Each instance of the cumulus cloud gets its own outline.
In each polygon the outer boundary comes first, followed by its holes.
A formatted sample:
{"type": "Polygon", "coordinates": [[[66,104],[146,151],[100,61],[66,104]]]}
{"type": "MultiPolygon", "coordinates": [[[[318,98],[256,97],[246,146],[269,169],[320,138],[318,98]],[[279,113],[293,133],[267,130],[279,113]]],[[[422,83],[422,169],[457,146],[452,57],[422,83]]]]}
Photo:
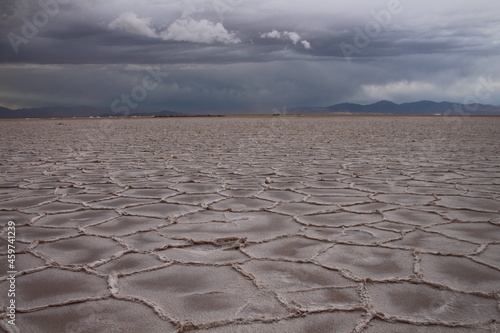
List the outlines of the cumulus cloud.
{"type": "Polygon", "coordinates": [[[154,38],[159,38],[164,40],[183,41],[197,43],[204,43],[208,44],[217,43],[232,44],[239,43],[240,39],[236,36],[234,32],[227,31],[221,22],[216,23],[203,19],[198,21],[192,18],[182,18],[175,21],[167,28],[162,31],[156,32],[151,26],[151,19],[138,17],[134,12],[124,12],[119,17],[109,24],[110,29],[119,29],[134,34],[154,38]]]}
{"type": "Polygon", "coordinates": [[[150,18],[139,18],[135,13],[131,12],[123,12],[119,17],[109,24],[110,29],[120,29],[125,31],[131,33],[143,36],[156,38],[157,36],[156,32],[150,27],[150,18]]]}
{"type": "Polygon", "coordinates": [[[166,40],[185,41],[190,42],[211,44],[216,42],[220,42],[226,44],[232,44],[239,43],[240,39],[232,32],[227,31],[221,23],[214,23],[204,19],[197,21],[191,18],[181,18],[172,23],[167,29],[160,34],[160,37],[166,40]]]}
{"type": "Polygon", "coordinates": [[[302,40],[302,39],[298,33],[286,31],[280,32],[274,29],[270,32],[261,33],[260,38],[265,39],[272,39],[289,40],[295,45],[296,45],[300,42],[302,46],[306,49],[311,49],[311,44],[306,40],[302,40]]]}
{"type": "Polygon", "coordinates": [[[269,38],[280,39],[282,38],[282,34],[276,30],[273,29],[271,32],[263,33],[262,33],[260,37],[263,38],[269,38]]]}
{"type": "Polygon", "coordinates": [[[309,42],[306,40],[302,40],[301,43],[304,47],[306,49],[311,49],[311,45],[310,42],[309,42]]]}
{"type": "Polygon", "coordinates": [[[296,44],[301,40],[300,36],[296,33],[295,32],[291,32],[285,31],[283,34],[285,38],[287,38],[293,42],[295,44],[296,44]]]}

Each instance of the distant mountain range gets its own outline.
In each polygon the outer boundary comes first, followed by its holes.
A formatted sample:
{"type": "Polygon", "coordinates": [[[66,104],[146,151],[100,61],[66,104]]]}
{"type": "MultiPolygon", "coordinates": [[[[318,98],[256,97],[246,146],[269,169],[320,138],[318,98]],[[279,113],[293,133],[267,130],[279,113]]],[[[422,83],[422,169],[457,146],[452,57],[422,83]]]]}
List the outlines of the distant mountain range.
{"type": "MultiPolygon", "coordinates": [[[[390,101],[380,101],[375,103],[366,105],[347,103],[338,104],[326,107],[303,107],[287,110],[286,114],[385,114],[408,115],[500,115],[500,107],[490,105],[478,104],[460,104],[448,102],[418,101],[418,102],[397,104],[390,101]]],[[[12,110],[4,107],[0,107],[0,118],[54,118],[77,117],[113,117],[122,115],[110,113],[110,109],[84,106],[76,107],[59,107],[47,107],[12,110]]],[[[134,112],[126,116],[155,116],[159,117],[180,116],[188,116],[188,114],[175,112],[167,110],[153,112],[134,112]]]]}
{"type": "Polygon", "coordinates": [[[290,110],[289,113],[298,114],[313,114],[318,113],[322,114],[333,113],[362,114],[388,114],[411,115],[500,115],[500,107],[490,105],[478,104],[462,104],[447,102],[419,101],[417,102],[397,104],[393,102],[384,100],[371,104],[366,105],[347,103],[338,104],[326,107],[303,107],[290,110]]]}

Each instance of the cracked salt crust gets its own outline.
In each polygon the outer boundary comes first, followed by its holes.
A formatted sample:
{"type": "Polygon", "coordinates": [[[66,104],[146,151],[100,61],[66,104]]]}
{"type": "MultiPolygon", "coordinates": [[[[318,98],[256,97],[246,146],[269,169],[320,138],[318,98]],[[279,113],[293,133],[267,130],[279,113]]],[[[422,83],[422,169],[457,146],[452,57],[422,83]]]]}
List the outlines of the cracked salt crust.
{"type": "MultiPolygon", "coordinates": [[[[233,117],[221,118],[115,119],[104,133],[99,119],[45,120],[7,120],[0,122],[0,227],[0,295],[7,293],[7,221],[16,221],[17,325],[21,332],[258,332],[429,332],[434,333],[495,332],[500,329],[500,147],[499,118],[456,118],[452,127],[447,118],[433,117],[233,117]]],[[[5,310],[6,298],[0,297],[0,331],[8,329],[5,310]]]]}

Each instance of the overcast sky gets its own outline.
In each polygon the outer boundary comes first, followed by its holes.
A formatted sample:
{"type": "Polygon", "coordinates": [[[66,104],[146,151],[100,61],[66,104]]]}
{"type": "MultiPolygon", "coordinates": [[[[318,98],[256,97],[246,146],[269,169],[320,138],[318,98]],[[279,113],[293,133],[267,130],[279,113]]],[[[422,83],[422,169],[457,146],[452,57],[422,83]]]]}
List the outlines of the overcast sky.
{"type": "Polygon", "coordinates": [[[193,0],[0,0],[0,105],[12,108],[64,105],[68,106],[87,105],[113,109],[169,110],[194,113],[269,112],[303,106],[325,106],[346,102],[367,104],[384,99],[400,102],[424,100],[479,103],[500,105],[500,6],[497,0],[376,0],[366,1],[344,0],[211,0],[207,1],[193,0]]]}

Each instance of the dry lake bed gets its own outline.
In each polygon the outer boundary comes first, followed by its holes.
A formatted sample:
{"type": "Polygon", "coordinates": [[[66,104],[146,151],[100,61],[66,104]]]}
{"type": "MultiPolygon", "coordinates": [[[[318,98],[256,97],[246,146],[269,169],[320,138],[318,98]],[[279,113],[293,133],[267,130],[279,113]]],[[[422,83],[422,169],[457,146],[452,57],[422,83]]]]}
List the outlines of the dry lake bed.
{"type": "Polygon", "coordinates": [[[37,333],[130,332],[360,332],[364,333],[429,332],[500,332],[500,117],[280,116],[177,118],[6,120],[0,121],[0,305],[0,331],[37,333]]]}

